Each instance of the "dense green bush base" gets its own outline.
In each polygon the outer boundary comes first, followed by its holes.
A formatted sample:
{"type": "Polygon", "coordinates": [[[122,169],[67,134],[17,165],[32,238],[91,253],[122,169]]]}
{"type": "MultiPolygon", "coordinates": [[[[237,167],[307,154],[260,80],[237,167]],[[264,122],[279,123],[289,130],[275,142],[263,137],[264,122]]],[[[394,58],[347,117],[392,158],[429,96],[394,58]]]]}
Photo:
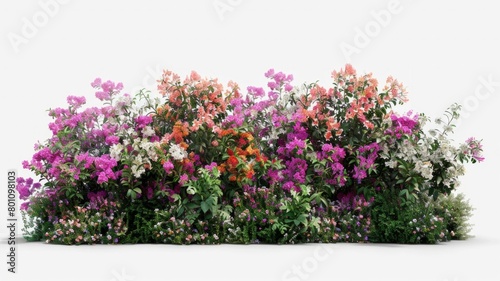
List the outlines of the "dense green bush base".
{"type": "Polygon", "coordinates": [[[468,238],[471,227],[468,221],[472,214],[472,208],[462,194],[445,196],[441,195],[435,200],[425,196],[414,202],[408,202],[403,205],[388,200],[389,195],[385,194],[367,206],[363,206],[366,201],[361,200],[361,204],[333,208],[328,212],[322,213],[313,208],[306,219],[306,224],[278,223],[283,219],[275,215],[271,222],[262,222],[269,215],[243,206],[221,216],[203,220],[193,219],[194,213],[176,217],[177,209],[163,210],[156,208],[161,202],[138,200],[118,211],[103,206],[97,210],[81,212],[84,208],[68,214],[56,224],[47,222],[47,218],[43,219],[24,216],[26,225],[25,238],[29,241],[44,241],[57,244],[133,244],[148,243],[171,244],[284,244],[309,243],[335,243],[339,242],[366,243],[432,244],[453,240],[464,240],[468,238]],[[255,220],[248,220],[248,215],[255,216],[255,220]]]}

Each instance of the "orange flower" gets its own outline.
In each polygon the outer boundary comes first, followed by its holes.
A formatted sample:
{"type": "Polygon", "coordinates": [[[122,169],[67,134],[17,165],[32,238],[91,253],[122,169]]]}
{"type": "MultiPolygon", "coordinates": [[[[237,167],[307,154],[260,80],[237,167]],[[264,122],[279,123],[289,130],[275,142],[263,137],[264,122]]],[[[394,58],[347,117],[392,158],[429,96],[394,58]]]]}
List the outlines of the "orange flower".
{"type": "Polygon", "coordinates": [[[189,134],[189,132],[186,124],[181,123],[183,122],[177,121],[174,126],[173,128],[171,137],[175,140],[175,142],[179,144],[182,142],[183,142],[183,138],[189,134]]]}
{"type": "Polygon", "coordinates": [[[247,172],[246,171],[246,176],[248,179],[252,179],[255,174],[255,170],[254,172],[252,165],[249,165],[249,168],[247,172]]]}
{"type": "Polygon", "coordinates": [[[238,159],[233,155],[228,158],[227,162],[230,168],[236,168],[236,167],[239,163],[238,159]]]}
{"type": "Polygon", "coordinates": [[[250,145],[246,148],[245,152],[246,150],[247,155],[253,155],[256,150],[255,151],[252,147],[252,145],[250,145]]]}
{"type": "Polygon", "coordinates": [[[266,156],[261,155],[261,154],[259,150],[256,150],[255,154],[256,156],[256,161],[258,162],[262,165],[269,160],[268,159],[266,156]]]}
{"type": "Polygon", "coordinates": [[[222,130],[219,135],[219,137],[223,137],[234,133],[234,130],[232,129],[228,129],[226,130],[222,130]]]}
{"type": "Polygon", "coordinates": [[[237,146],[236,151],[239,156],[246,156],[247,154],[248,153],[244,150],[238,147],[237,146]]]}
{"type": "Polygon", "coordinates": [[[332,134],[331,131],[327,131],[324,136],[326,140],[330,140],[332,138],[332,134]]]}
{"type": "Polygon", "coordinates": [[[158,107],[156,111],[157,115],[162,115],[163,111],[163,108],[162,107],[158,107]]]}
{"type": "Polygon", "coordinates": [[[185,142],[183,140],[180,144],[179,142],[179,146],[186,150],[188,150],[186,149],[190,146],[185,142]]]}
{"type": "Polygon", "coordinates": [[[236,181],[237,179],[237,178],[234,174],[229,177],[229,181],[236,181]]]}
{"type": "Polygon", "coordinates": [[[220,165],[216,168],[218,169],[220,173],[225,173],[226,171],[226,166],[224,163],[220,165]]]}
{"type": "Polygon", "coordinates": [[[244,132],[240,134],[241,137],[247,139],[248,141],[252,141],[254,139],[253,135],[247,132],[244,132]]]}

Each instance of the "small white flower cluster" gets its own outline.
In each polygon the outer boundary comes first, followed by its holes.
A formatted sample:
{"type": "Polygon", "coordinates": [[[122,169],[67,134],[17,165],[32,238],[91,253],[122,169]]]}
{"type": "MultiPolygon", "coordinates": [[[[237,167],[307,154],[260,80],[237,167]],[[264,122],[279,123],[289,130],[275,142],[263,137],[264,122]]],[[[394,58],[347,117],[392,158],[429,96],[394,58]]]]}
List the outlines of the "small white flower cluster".
{"type": "Polygon", "coordinates": [[[179,145],[177,144],[171,144],[169,149],[169,153],[174,160],[180,161],[187,157],[188,155],[187,151],[179,145]]]}
{"type": "Polygon", "coordinates": [[[119,96],[119,97],[116,101],[115,109],[117,110],[117,114],[121,116],[120,117],[124,115],[126,112],[126,110],[124,110],[132,105],[132,99],[130,95],[121,95],[123,96],[119,96]]]}
{"type": "Polygon", "coordinates": [[[155,135],[155,131],[153,130],[151,126],[146,126],[141,130],[143,131],[141,131],[144,137],[150,137],[154,135],[155,135]]]}
{"type": "Polygon", "coordinates": [[[131,168],[134,177],[139,178],[146,172],[145,166],[150,166],[152,161],[157,162],[159,157],[156,149],[160,144],[157,142],[151,142],[147,139],[144,138],[140,139],[135,139],[132,145],[133,151],[139,151],[139,154],[135,155],[130,155],[126,153],[123,153],[125,146],[128,145],[128,141],[124,141],[124,145],[120,144],[116,144],[110,147],[110,156],[117,160],[128,160],[123,158],[127,157],[131,158],[132,165],[131,168]]]}
{"type": "Polygon", "coordinates": [[[443,184],[448,187],[452,185],[458,186],[460,184],[458,177],[465,174],[464,166],[455,158],[459,153],[459,149],[455,148],[446,137],[435,138],[429,138],[423,139],[416,145],[411,141],[407,139],[392,144],[384,143],[382,147],[381,158],[385,159],[385,165],[390,168],[396,168],[398,164],[397,158],[413,164],[414,170],[428,181],[433,180],[433,172],[435,167],[439,166],[452,165],[446,170],[446,174],[442,181],[443,184]],[[431,146],[437,140],[437,149],[431,152],[431,146]]]}
{"type": "Polygon", "coordinates": [[[132,145],[133,149],[140,152],[135,158],[132,162],[131,170],[134,175],[134,177],[138,178],[142,176],[145,172],[145,166],[151,166],[151,161],[158,161],[158,156],[156,151],[156,147],[160,144],[157,142],[151,142],[147,139],[144,138],[140,139],[135,139],[132,145]]]}
{"type": "Polygon", "coordinates": [[[120,160],[121,158],[121,154],[123,150],[123,145],[119,143],[117,144],[115,144],[110,147],[110,157],[114,158],[116,160],[120,160]]]}

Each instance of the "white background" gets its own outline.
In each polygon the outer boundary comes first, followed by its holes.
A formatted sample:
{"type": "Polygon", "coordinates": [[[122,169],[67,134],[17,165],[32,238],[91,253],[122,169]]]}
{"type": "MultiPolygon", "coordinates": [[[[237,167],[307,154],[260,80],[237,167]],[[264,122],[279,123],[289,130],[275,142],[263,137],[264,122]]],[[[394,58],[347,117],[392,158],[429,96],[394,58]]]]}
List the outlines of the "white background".
{"type": "Polygon", "coordinates": [[[494,1],[396,1],[392,5],[390,0],[364,1],[233,0],[147,1],[23,1],[7,0],[0,3],[0,67],[2,143],[0,147],[1,217],[6,224],[6,171],[16,168],[21,176],[30,174],[22,170],[21,162],[31,158],[34,142],[49,137],[47,109],[65,105],[67,95],[85,95],[91,105],[95,100],[89,83],[97,77],[124,82],[127,91],[145,87],[155,90],[154,81],[165,67],[184,76],[194,69],[205,77],[218,77],[222,82],[237,81],[243,89],[250,85],[265,85],[263,73],[270,68],[294,74],[296,83],[319,81],[322,85],[330,86],[330,71],[341,69],[348,61],[361,73],[373,72],[382,84],[389,74],[405,83],[410,94],[410,102],[399,111],[410,109],[437,117],[453,102],[464,104],[465,117],[456,129],[455,140],[461,142],[471,135],[484,140],[486,162],[468,166],[459,191],[465,193],[475,208],[473,240],[430,246],[328,244],[328,252],[317,245],[273,246],[196,246],[182,247],[163,245],[90,246],[71,247],[26,243],[18,245],[18,274],[6,274],[6,228],[2,226],[1,275],[13,280],[180,280],[184,279],[215,280],[382,280],[500,280],[497,265],[499,245],[498,232],[499,188],[498,183],[499,151],[496,146],[499,142],[497,119],[500,90],[500,40],[498,11],[494,1]],[[356,52],[348,56],[342,49],[349,45],[356,52]],[[303,274],[290,273],[295,264],[303,274]],[[43,3],[57,4],[44,9],[43,3]]]}

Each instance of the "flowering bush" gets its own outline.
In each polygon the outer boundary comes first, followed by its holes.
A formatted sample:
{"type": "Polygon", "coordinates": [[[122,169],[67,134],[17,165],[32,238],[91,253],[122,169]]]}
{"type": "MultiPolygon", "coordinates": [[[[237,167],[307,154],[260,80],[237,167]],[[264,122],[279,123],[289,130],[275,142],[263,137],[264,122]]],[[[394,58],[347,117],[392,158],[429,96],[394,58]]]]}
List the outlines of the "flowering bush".
{"type": "Polygon", "coordinates": [[[26,223],[25,235],[28,239],[67,244],[98,243],[172,243],[180,244],[342,242],[369,242],[435,243],[453,238],[452,231],[460,230],[460,237],[467,237],[465,214],[455,211],[456,204],[465,209],[463,200],[446,200],[459,184],[458,177],[464,174],[463,163],[483,161],[481,142],[472,138],[456,147],[448,137],[459,114],[459,106],[453,105],[437,123],[441,128],[426,132],[423,127],[431,120],[423,114],[393,112],[394,106],[407,101],[407,93],[402,84],[390,76],[380,92],[378,82],[371,74],[359,75],[349,64],[343,69],[332,73],[333,87],[325,88],[316,83],[293,86],[293,76],[270,70],[264,75],[269,79],[267,87],[249,86],[245,95],[234,81],[225,87],[215,79],[204,79],[194,71],[186,79],[165,70],[157,85],[161,95],[153,98],[144,90],[133,96],[122,94],[123,84],[97,79],[91,84],[103,106],[84,108],[86,97],[67,97],[68,107],[49,110],[51,138],[34,146],[36,151],[31,160],[23,162],[23,167],[32,171],[39,180],[18,177],[17,186],[26,223]]]}

